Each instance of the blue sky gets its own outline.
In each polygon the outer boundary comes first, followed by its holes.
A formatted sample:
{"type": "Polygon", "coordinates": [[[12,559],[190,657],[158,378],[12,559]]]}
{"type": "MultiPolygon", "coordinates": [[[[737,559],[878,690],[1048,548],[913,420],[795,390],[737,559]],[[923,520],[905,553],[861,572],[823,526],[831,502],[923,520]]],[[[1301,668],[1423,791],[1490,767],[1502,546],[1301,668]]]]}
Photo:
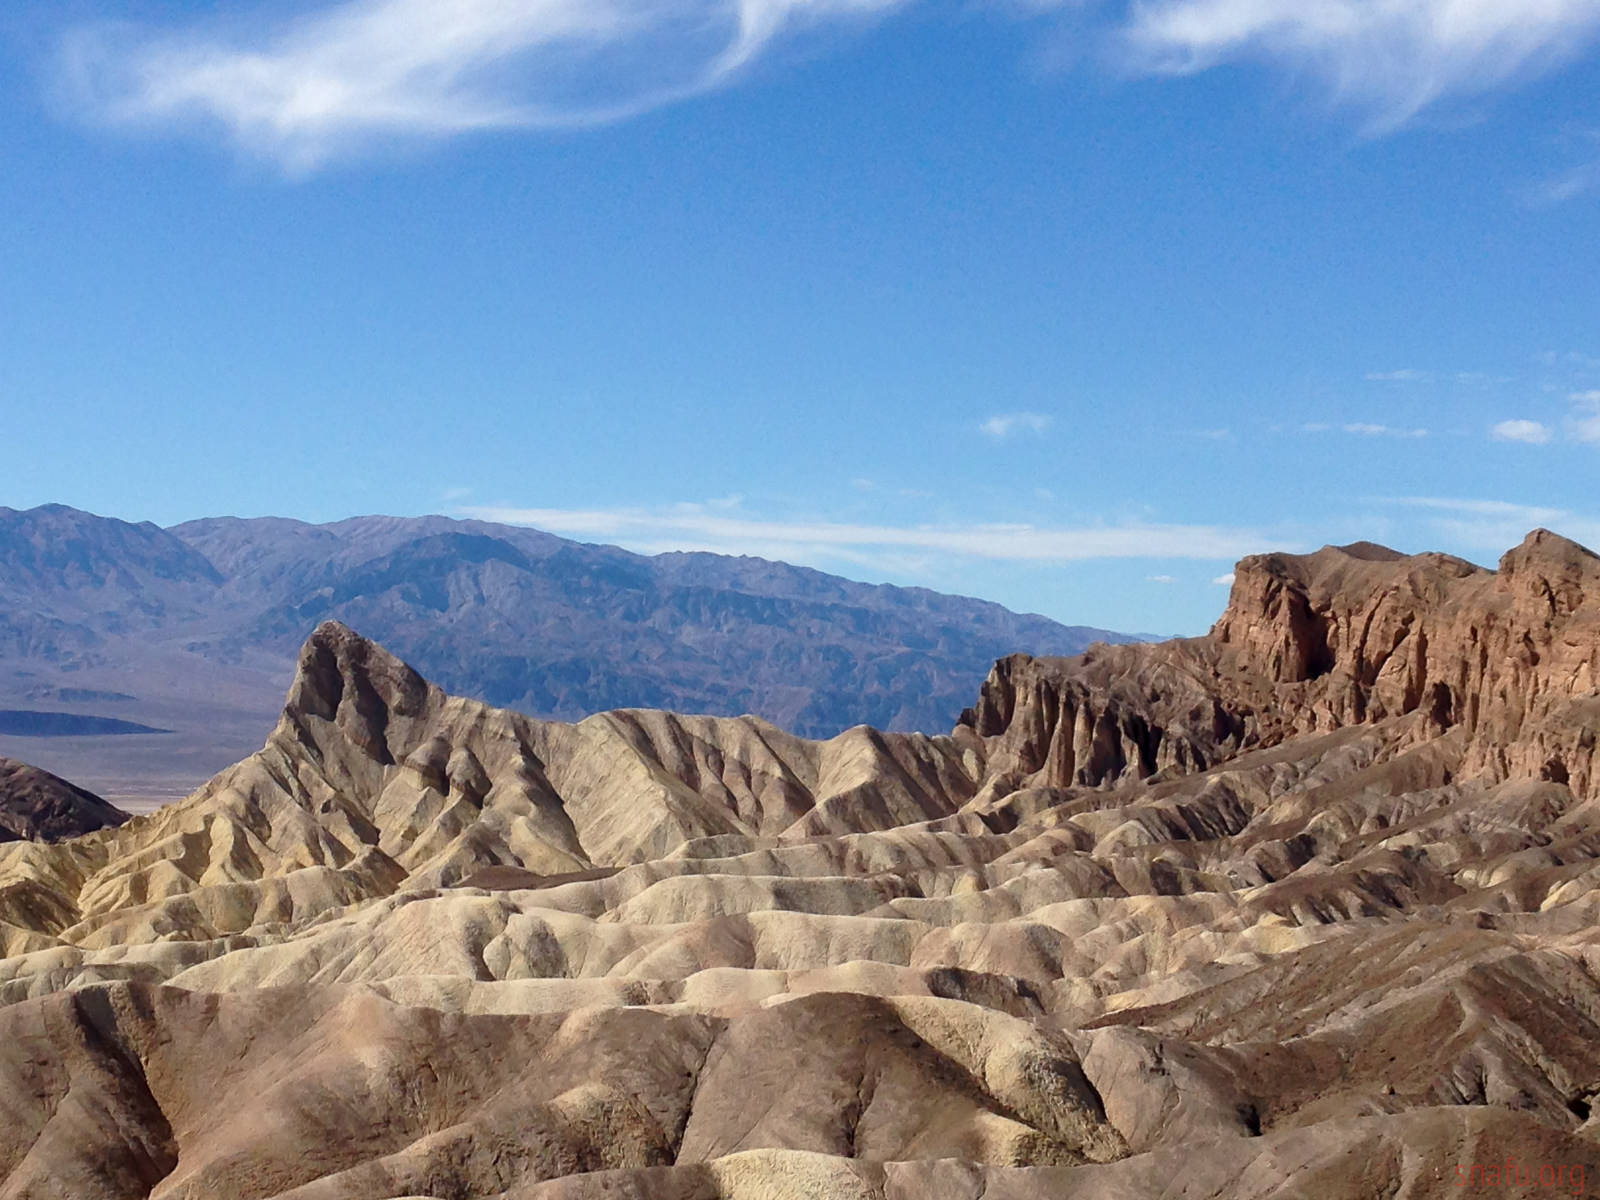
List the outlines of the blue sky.
{"type": "Polygon", "coordinates": [[[1600,546],[1600,0],[456,0],[297,0],[289,2],[14,0],[0,17],[0,415],[6,443],[4,505],[56,502],[163,524],[220,513],[330,519],[361,513],[486,515],[643,550],[698,548],[783,558],[858,577],[968,592],[1067,621],[1158,632],[1201,632],[1226,600],[1222,580],[1239,554],[1367,538],[1490,561],[1537,524],[1600,546]]]}

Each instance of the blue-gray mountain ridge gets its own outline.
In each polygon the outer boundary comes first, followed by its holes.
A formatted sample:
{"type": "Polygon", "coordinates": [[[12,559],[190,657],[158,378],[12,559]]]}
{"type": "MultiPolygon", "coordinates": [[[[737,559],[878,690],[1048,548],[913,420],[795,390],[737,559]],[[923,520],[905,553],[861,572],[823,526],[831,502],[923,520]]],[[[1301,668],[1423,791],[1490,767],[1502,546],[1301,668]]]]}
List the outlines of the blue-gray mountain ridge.
{"type": "Polygon", "coordinates": [[[169,726],[188,685],[193,704],[268,711],[280,701],[299,644],[316,624],[332,617],[387,646],[449,690],[537,716],[572,719],[610,708],[648,707],[723,715],[753,713],[803,736],[825,737],[862,722],[887,730],[947,731],[996,658],[1013,652],[1072,655],[1096,641],[1134,641],[1124,635],[1011,612],[997,604],[915,588],[864,584],[780,562],[693,552],[645,556],[516,527],[438,517],[362,517],[321,525],[276,518],[211,518],[162,529],[50,505],[25,511],[0,508],[0,701],[13,708],[90,712],[115,700],[115,714],[169,726]],[[163,704],[142,714],[127,702],[160,694],[163,704]]]}

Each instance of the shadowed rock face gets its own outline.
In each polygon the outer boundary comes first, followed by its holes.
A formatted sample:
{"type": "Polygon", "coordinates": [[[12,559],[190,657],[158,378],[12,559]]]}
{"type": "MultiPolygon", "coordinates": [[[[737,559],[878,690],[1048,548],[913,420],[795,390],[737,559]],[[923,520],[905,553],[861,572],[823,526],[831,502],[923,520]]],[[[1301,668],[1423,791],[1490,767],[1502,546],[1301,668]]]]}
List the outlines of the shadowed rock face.
{"type": "Polygon", "coordinates": [[[1537,531],[1495,571],[1363,545],[1241,562],[1227,611],[1208,637],[1060,659],[1003,659],[950,737],[853,731],[809,742],[760,721],[623,710],[564,725],[449,696],[373,643],[328,623],[305,644],[282,717],[263,748],[172,808],[59,845],[0,845],[0,1196],[389,1198],[841,1198],[1453,1196],[1489,1163],[1551,1168],[1552,1186],[1494,1177],[1501,1194],[1600,1195],[1600,826],[1593,774],[1600,570],[1589,552],[1537,531]]]}
{"type": "Polygon", "coordinates": [[[0,755],[0,841],[19,839],[57,841],[123,823],[129,817],[101,798],[49,773],[0,755]]]}

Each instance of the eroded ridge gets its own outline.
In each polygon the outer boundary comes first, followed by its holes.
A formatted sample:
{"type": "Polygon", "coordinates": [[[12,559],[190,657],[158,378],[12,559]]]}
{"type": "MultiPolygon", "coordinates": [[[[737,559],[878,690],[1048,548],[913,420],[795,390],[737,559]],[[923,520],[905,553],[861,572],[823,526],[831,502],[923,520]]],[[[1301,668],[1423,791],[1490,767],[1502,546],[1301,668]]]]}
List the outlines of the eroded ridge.
{"type": "Polygon", "coordinates": [[[1242,561],[1227,610],[1208,636],[1154,646],[1100,647],[1074,660],[1003,659],[950,737],[850,731],[826,742],[803,741],[760,721],[628,711],[551,724],[447,695],[347,628],[324,624],[306,642],[282,718],[263,748],[176,806],[59,845],[0,845],[0,1197],[582,1198],[1324,1196],[1452,1196],[1489,1163],[1561,1168],[1566,1194],[1600,1195],[1600,836],[1593,757],[1600,707],[1600,559],[1538,530],[1490,572],[1442,555],[1402,556],[1369,544],[1242,561]]]}

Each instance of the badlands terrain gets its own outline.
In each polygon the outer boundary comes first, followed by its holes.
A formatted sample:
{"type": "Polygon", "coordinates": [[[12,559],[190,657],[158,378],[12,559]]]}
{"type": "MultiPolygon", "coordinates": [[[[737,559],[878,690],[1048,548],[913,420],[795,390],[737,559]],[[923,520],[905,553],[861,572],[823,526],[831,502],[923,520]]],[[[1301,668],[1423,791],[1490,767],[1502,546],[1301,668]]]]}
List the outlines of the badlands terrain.
{"type": "Polygon", "coordinates": [[[1095,648],[1075,659],[1003,658],[948,737],[851,729],[826,741],[805,741],[761,720],[623,710],[557,724],[448,695],[376,644],[327,622],[305,642],[282,716],[263,748],[173,806],[67,841],[0,844],[0,1199],[498,1200],[943,1200],[1600,1195],[1600,558],[1538,530],[1489,571],[1441,554],[1408,557],[1368,544],[1241,561],[1226,612],[1206,638],[1095,648]]]}

